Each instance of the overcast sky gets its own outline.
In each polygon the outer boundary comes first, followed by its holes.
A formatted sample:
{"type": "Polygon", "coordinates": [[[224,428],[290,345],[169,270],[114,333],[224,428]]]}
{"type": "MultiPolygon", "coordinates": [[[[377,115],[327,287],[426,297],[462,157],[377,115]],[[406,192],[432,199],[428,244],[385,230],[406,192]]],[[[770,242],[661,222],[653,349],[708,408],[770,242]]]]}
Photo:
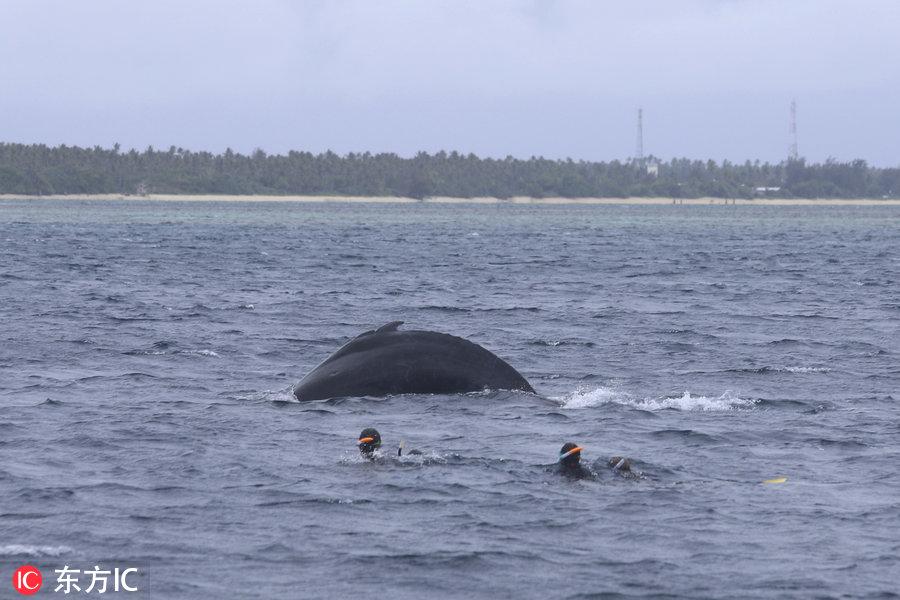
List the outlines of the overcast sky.
{"type": "Polygon", "coordinates": [[[0,5],[0,141],[34,143],[167,148],[171,145],[194,149],[284,152],[288,150],[389,151],[404,155],[444,149],[494,156],[540,156],[598,160],[628,157],[635,153],[637,107],[644,107],[644,151],[662,157],[781,160],[787,155],[790,100],[797,100],[800,154],[812,160],[864,158],[879,166],[900,166],[900,1],[896,0],[475,0],[469,1],[403,0],[1,0],[0,5]]]}

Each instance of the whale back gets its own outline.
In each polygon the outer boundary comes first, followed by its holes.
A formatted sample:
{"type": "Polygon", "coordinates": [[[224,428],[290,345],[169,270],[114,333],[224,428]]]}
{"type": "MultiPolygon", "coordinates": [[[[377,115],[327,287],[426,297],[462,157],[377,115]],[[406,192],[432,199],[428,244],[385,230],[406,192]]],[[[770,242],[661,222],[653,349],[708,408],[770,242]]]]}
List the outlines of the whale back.
{"type": "Polygon", "coordinates": [[[361,334],[343,346],[307,375],[294,387],[294,395],[300,400],[316,400],[337,397],[382,396],[400,394],[448,394],[472,392],[487,389],[501,389],[534,391],[526,379],[507,363],[486,349],[466,339],[438,332],[413,330],[399,331],[400,322],[393,322],[375,330],[361,334]]]}

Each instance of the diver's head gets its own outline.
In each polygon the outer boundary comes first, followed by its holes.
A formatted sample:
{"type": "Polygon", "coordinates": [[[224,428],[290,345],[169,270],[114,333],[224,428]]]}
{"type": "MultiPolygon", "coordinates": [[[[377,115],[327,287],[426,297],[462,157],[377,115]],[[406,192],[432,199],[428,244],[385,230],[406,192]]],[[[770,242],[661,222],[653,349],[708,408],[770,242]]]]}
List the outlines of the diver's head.
{"type": "Polygon", "coordinates": [[[381,437],[378,431],[373,428],[365,428],[360,434],[358,440],[358,446],[362,455],[371,459],[374,453],[381,445],[381,437]]]}
{"type": "Polygon", "coordinates": [[[613,470],[622,473],[631,473],[631,461],[627,458],[619,456],[614,456],[609,459],[607,465],[613,470]]]}
{"type": "Polygon", "coordinates": [[[560,451],[559,458],[559,462],[563,467],[570,468],[579,467],[582,448],[573,443],[569,442],[563,445],[560,451]]]}

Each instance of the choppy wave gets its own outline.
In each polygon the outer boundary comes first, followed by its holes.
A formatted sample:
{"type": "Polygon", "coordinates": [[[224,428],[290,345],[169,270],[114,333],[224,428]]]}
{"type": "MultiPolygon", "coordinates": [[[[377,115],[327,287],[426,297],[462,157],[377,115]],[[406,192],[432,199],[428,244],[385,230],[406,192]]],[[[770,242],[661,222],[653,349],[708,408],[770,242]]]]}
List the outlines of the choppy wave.
{"type": "Polygon", "coordinates": [[[608,403],[627,404],[627,396],[616,390],[606,387],[597,387],[599,388],[577,390],[561,397],[552,398],[560,402],[564,408],[573,409],[592,407],[608,403]]]}
{"type": "Polygon", "coordinates": [[[130,350],[124,353],[127,355],[134,356],[161,356],[174,355],[197,356],[212,357],[216,358],[221,357],[219,353],[213,350],[207,349],[170,350],[164,349],[160,349],[160,346],[154,345],[154,349],[146,350],[142,349],[130,350]]]}
{"type": "Polygon", "coordinates": [[[246,395],[239,396],[238,399],[241,400],[255,402],[272,402],[281,403],[285,402],[294,403],[299,403],[293,393],[293,386],[276,390],[264,390],[246,395]]]}
{"type": "Polygon", "coordinates": [[[596,343],[589,341],[565,340],[552,340],[536,339],[529,342],[529,344],[538,346],[556,347],[570,345],[578,345],[590,348],[594,347],[596,343]]]}
{"type": "Polygon", "coordinates": [[[212,350],[204,349],[199,349],[197,350],[187,350],[179,351],[178,354],[193,355],[212,357],[220,357],[219,353],[212,350]]]}
{"type": "Polygon", "coordinates": [[[831,372],[831,368],[816,366],[765,366],[763,367],[740,368],[728,369],[727,372],[759,374],[782,373],[802,374],[825,373],[831,372]]]}
{"type": "Polygon", "coordinates": [[[73,552],[72,548],[65,546],[38,546],[30,545],[12,544],[10,545],[0,546],[0,556],[18,556],[41,557],[56,557],[73,552]]]}
{"type": "Polygon", "coordinates": [[[741,398],[728,391],[717,397],[712,397],[700,395],[693,395],[686,390],[682,396],[659,398],[639,398],[612,388],[602,386],[597,388],[578,390],[561,397],[553,398],[561,403],[563,408],[570,409],[588,408],[612,403],[652,411],[671,409],[687,411],[720,411],[751,407],[756,404],[755,400],[741,398]]]}

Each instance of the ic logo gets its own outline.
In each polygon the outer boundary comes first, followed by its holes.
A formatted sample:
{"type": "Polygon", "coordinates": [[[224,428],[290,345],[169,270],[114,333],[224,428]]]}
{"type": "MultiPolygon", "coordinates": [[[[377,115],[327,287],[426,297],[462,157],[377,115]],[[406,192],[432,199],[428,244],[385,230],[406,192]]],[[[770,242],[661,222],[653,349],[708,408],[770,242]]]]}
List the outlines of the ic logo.
{"type": "Polygon", "coordinates": [[[15,590],[24,595],[32,595],[40,590],[42,583],[42,576],[40,572],[36,567],[29,565],[25,565],[17,569],[14,573],[12,579],[12,584],[15,590]]]}

